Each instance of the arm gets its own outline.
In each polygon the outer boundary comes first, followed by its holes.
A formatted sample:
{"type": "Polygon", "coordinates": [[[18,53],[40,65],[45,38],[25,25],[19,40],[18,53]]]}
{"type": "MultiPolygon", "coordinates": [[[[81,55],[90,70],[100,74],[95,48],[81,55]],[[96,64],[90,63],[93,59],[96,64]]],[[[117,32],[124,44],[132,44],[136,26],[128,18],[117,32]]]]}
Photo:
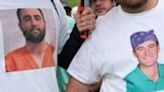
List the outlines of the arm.
{"type": "Polygon", "coordinates": [[[58,56],[58,65],[66,69],[67,69],[74,56],[78,50],[81,46],[84,41],[84,39],[81,39],[80,36],[80,32],[78,30],[76,25],[75,25],[71,34],[70,33],[70,37],[65,44],[62,51],[58,56]]]}
{"type": "Polygon", "coordinates": [[[75,79],[76,78],[71,77],[69,81],[69,84],[68,84],[66,92],[89,92],[89,85],[87,84],[82,83],[75,79]]]}
{"type": "Polygon", "coordinates": [[[90,31],[94,29],[95,27],[95,17],[96,17],[92,10],[93,9],[87,8],[87,10],[86,8],[82,14],[77,13],[76,16],[76,25],[74,27],[69,39],[68,39],[63,48],[60,54],[58,54],[58,65],[66,69],[67,69],[70,63],[77,52],[78,50],[81,46],[84,41],[84,39],[81,39],[80,36],[81,32],[86,31],[84,30],[88,30],[90,31]]]}

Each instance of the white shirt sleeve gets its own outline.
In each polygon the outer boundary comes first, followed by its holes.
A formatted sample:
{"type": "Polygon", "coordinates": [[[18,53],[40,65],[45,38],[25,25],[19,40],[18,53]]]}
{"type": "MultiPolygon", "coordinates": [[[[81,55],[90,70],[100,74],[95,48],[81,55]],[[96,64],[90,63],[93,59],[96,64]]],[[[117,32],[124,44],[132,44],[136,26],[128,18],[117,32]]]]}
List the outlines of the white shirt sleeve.
{"type": "Polygon", "coordinates": [[[102,61],[106,58],[102,56],[107,51],[103,51],[102,48],[106,47],[104,46],[100,43],[104,43],[102,39],[101,40],[102,36],[102,35],[98,33],[98,30],[94,30],[94,31],[90,36],[83,44],[75,56],[68,69],[69,74],[75,78],[76,79],[84,83],[89,84],[96,82],[96,81],[100,76],[102,72],[103,74],[103,69],[100,68],[104,65],[100,62],[102,61]]]}
{"type": "Polygon", "coordinates": [[[54,4],[56,5],[57,12],[59,16],[58,15],[58,19],[59,19],[57,24],[58,26],[57,30],[58,28],[57,35],[57,45],[58,43],[57,49],[58,55],[60,53],[65,43],[68,39],[70,34],[68,33],[69,27],[68,29],[67,18],[66,13],[61,3],[60,4],[60,0],[54,0],[54,4]]]}
{"type": "Polygon", "coordinates": [[[94,45],[88,40],[89,41],[85,42],[81,49],[80,49],[71,63],[69,68],[68,69],[69,74],[72,76],[76,79],[84,83],[89,84],[95,81],[96,79],[96,75],[97,77],[95,69],[96,65],[95,67],[96,61],[94,64],[93,60],[94,62],[94,54],[93,54],[94,52],[92,46],[94,45]]]}

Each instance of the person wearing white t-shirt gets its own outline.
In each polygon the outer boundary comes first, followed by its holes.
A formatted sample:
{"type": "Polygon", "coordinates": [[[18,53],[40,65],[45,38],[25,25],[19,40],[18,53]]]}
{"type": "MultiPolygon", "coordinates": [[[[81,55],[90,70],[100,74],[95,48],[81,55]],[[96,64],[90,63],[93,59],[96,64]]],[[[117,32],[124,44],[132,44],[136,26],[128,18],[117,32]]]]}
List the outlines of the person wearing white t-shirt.
{"type": "MultiPolygon", "coordinates": [[[[2,13],[0,17],[0,24],[2,24],[0,27],[0,38],[1,42],[0,47],[1,45],[1,51],[0,55],[1,59],[0,68],[0,82],[1,80],[0,87],[0,92],[50,92],[59,92],[59,91],[56,79],[56,68],[57,62],[55,62],[55,66],[53,67],[48,67],[43,69],[31,70],[23,71],[19,71],[8,73],[6,73],[5,69],[4,50],[6,47],[4,49],[4,46],[12,47],[21,45],[16,43],[13,40],[19,41],[20,37],[18,32],[13,32],[16,30],[17,31],[17,24],[14,16],[16,16],[16,12],[14,12],[16,9],[21,8],[36,8],[45,9],[44,13],[45,12],[49,12],[48,13],[44,15],[50,20],[46,22],[47,26],[50,26],[51,32],[49,30],[49,32],[50,36],[47,36],[48,39],[52,44],[55,48],[56,53],[52,53],[55,58],[63,49],[63,47],[66,42],[69,38],[69,36],[67,32],[68,30],[66,16],[65,12],[62,5],[61,6],[60,0],[54,0],[53,4],[51,1],[53,0],[28,0],[28,4],[26,0],[0,0],[0,12],[2,13]],[[8,32],[7,31],[5,36],[2,32],[4,32],[4,28],[7,28],[11,30],[7,30],[8,32]],[[11,39],[6,41],[6,40],[1,37],[7,38],[11,37],[11,39]],[[16,37],[12,40],[12,36],[16,37]],[[7,46],[6,43],[10,43],[7,46]],[[12,26],[10,25],[13,24],[12,26]]],[[[55,61],[57,61],[56,57],[55,59],[54,57],[55,61]]]]}
{"type": "MultiPolygon", "coordinates": [[[[66,44],[64,47],[64,48],[61,53],[64,55],[61,57],[60,55],[59,60],[60,60],[59,62],[59,66],[63,67],[63,68],[67,69],[69,65],[71,62],[71,61],[78,50],[84,41],[84,39],[82,39],[81,40],[80,35],[76,34],[76,40],[72,41],[74,45],[75,46],[75,43],[77,47],[74,47],[73,48],[69,42],[70,46],[69,48],[72,50],[65,50],[65,47],[68,46],[68,41],[66,44]],[[63,54],[63,53],[64,51],[69,54],[63,54]],[[80,39],[77,38],[79,37],[80,39]]],[[[93,11],[94,13],[97,17],[105,15],[106,13],[112,9],[115,5],[115,1],[113,0],[91,0],[91,7],[90,7],[93,11]]],[[[67,85],[68,80],[68,76],[69,74],[65,72],[65,74],[64,74],[64,70],[60,68],[57,70],[61,71],[62,70],[63,72],[58,72],[58,76],[60,76],[58,78],[60,79],[58,83],[61,85],[62,84],[67,85]],[[61,80],[61,73],[64,79],[65,78],[66,81],[63,84],[61,80]]],[[[84,13],[80,14],[77,12],[75,16],[77,26],[78,26],[80,31],[82,30],[83,31],[85,27],[83,24],[83,20],[84,21],[82,17],[84,17],[84,14],[88,14],[83,12],[84,13]]],[[[91,85],[90,90],[94,91],[98,92],[97,91],[99,88],[101,84],[101,82],[97,81],[97,82],[91,85]]],[[[72,36],[72,33],[73,33],[75,33],[73,28],[73,32],[72,31],[71,35],[72,36]]],[[[87,9],[89,10],[88,7],[84,9],[88,10],[87,9]]],[[[90,20],[90,18],[87,19],[90,20]]],[[[67,40],[70,41],[70,39],[67,40]]],[[[64,86],[63,86],[64,88],[66,87],[64,86]]],[[[90,22],[89,24],[91,25],[90,22]]],[[[82,32],[78,32],[80,33],[82,32]]],[[[69,37],[71,38],[73,37],[71,37],[69,37]]]]}
{"type": "Polygon", "coordinates": [[[72,76],[70,80],[67,88],[67,92],[88,92],[89,90],[89,84],[90,84],[94,83],[97,79],[102,78],[102,83],[101,87],[100,92],[126,92],[126,81],[123,80],[125,76],[136,68],[138,64],[137,60],[134,58],[132,53],[131,52],[130,47],[131,49],[129,38],[132,33],[137,32],[143,30],[149,30],[153,29],[156,35],[157,35],[161,46],[161,51],[159,55],[159,59],[160,63],[163,63],[164,59],[162,55],[164,55],[164,48],[162,48],[163,45],[164,47],[164,40],[163,42],[164,33],[163,28],[164,30],[164,19],[163,21],[164,15],[164,9],[163,11],[164,5],[164,1],[162,0],[117,0],[117,3],[119,3],[119,6],[115,7],[103,17],[99,17],[96,23],[96,28],[89,37],[84,43],[78,52],[75,56],[68,69],[69,74],[72,76]]]}

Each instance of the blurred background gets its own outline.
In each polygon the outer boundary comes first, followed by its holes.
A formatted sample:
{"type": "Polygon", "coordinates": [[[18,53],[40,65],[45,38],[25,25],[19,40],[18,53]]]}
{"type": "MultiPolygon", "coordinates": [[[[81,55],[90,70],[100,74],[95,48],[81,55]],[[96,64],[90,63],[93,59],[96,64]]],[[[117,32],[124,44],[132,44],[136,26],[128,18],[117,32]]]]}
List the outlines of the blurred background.
{"type": "Polygon", "coordinates": [[[72,8],[75,7],[80,0],[62,0],[60,1],[68,5],[72,8]]]}

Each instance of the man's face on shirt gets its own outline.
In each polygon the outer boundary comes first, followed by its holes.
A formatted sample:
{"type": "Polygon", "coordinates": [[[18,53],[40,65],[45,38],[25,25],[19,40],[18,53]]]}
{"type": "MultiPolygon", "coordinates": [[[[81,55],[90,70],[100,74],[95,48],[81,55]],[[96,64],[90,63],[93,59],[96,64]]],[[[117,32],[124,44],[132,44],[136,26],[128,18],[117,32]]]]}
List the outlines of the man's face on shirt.
{"type": "Polygon", "coordinates": [[[149,1],[147,0],[116,0],[122,7],[127,8],[136,9],[141,7],[149,1]]]}
{"type": "Polygon", "coordinates": [[[28,41],[34,43],[39,43],[44,39],[45,35],[45,22],[43,16],[39,10],[37,9],[22,9],[20,12],[20,21],[19,26],[21,29],[25,37],[26,41],[28,41]]]}
{"type": "Polygon", "coordinates": [[[138,60],[141,66],[148,67],[155,65],[157,62],[159,50],[159,45],[156,45],[158,44],[154,41],[150,41],[152,40],[148,41],[147,41],[141,44],[135,48],[134,54],[138,60]]]}

